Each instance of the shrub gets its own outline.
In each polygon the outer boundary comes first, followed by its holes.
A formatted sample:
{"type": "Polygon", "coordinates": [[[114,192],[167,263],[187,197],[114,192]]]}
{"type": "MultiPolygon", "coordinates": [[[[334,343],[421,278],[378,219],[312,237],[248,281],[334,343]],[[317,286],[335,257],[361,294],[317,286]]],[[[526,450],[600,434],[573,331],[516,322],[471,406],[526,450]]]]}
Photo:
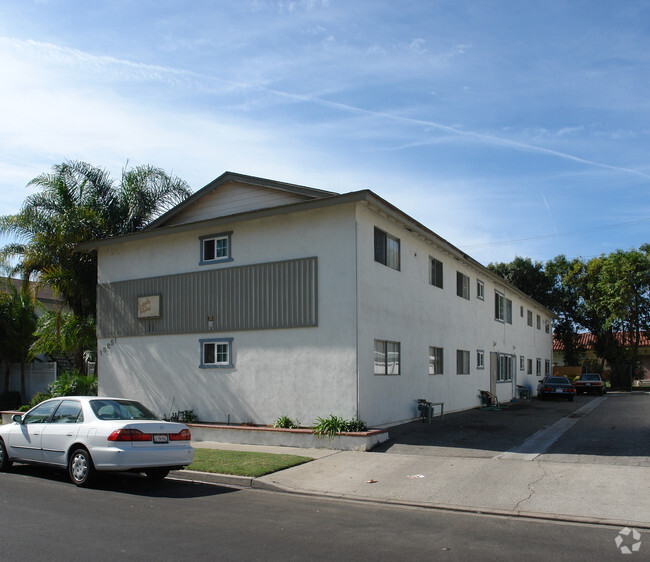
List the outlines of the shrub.
{"type": "Polygon", "coordinates": [[[349,432],[362,432],[367,430],[367,424],[362,420],[354,418],[351,420],[345,420],[344,418],[332,415],[328,418],[317,417],[317,422],[312,428],[313,433],[320,437],[327,434],[330,441],[338,434],[349,432]]]}
{"type": "Polygon", "coordinates": [[[77,371],[63,371],[54,382],[49,385],[48,389],[53,397],[60,396],[93,396],[97,395],[97,377],[93,375],[84,375],[77,371]]]}
{"type": "Polygon", "coordinates": [[[287,416],[283,415],[276,419],[272,426],[272,427],[276,428],[295,429],[299,427],[299,421],[294,422],[292,419],[287,416]]]}

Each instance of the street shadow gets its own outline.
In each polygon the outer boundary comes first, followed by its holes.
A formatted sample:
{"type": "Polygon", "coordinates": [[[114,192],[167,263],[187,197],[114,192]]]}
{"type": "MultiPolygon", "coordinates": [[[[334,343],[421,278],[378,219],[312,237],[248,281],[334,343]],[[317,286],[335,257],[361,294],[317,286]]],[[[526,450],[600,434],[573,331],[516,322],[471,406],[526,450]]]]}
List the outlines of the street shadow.
{"type": "MultiPolygon", "coordinates": [[[[177,480],[169,478],[157,481],[149,479],[145,475],[134,473],[120,473],[104,472],[99,474],[89,489],[113,492],[144,497],[184,499],[216,496],[240,491],[236,488],[191,481],[177,480]]],[[[11,470],[12,473],[53,482],[58,482],[75,490],[75,486],[71,483],[65,470],[26,464],[14,464],[11,470]]]]}

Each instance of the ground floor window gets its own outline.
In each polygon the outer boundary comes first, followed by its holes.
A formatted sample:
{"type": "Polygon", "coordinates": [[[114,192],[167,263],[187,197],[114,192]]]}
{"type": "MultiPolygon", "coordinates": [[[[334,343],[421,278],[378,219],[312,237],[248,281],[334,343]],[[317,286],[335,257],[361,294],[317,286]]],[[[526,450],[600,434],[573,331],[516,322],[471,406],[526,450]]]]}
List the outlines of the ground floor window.
{"type": "Polygon", "coordinates": [[[528,359],[527,362],[527,374],[532,375],[532,359],[528,359]]]}
{"type": "Polygon", "coordinates": [[[465,350],[457,350],[457,374],[462,375],[470,373],[470,355],[469,351],[465,350]]]}
{"type": "Polygon", "coordinates": [[[232,358],[232,338],[221,338],[219,339],[208,339],[200,340],[201,352],[201,359],[200,368],[208,368],[233,367],[232,358]]]}
{"type": "Polygon", "coordinates": [[[386,340],[375,340],[374,353],[374,375],[400,375],[400,343],[386,340]]]}
{"type": "Polygon", "coordinates": [[[484,369],[484,350],[477,350],[477,363],[476,365],[477,369],[484,369]]]}
{"type": "Polygon", "coordinates": [[[515,360],[514,356],[502,354],[499,354],[498,358],[497,367],[497,382],[502,382],[511,381],[513,377],[515,360]]]}
{"type": "Polygon", "coordinates": [[[548,376],[551,374],[551,364],[550,360],[545,360],[545,375],[548,376]]]}
{"type": "Polygon", "coordinates": [[[537,376],[541,376],[542,372],[542,362],[540,358],[537,358],[536,361],[536,374],[537,376]]]}
{"type": "Polygon", "coordinates": [[[443,362],[443,348],[437,347],[429,347],[429,375],[439,375],[443,374],[444,363],[443,362]]]}

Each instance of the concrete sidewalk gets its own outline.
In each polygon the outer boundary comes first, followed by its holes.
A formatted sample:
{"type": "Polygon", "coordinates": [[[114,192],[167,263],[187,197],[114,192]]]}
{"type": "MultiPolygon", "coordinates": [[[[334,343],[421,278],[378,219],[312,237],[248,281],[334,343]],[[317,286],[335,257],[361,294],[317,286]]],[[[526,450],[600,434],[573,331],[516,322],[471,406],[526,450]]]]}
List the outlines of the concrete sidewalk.
{"type": "MultiPolygon", "coordinates": [[[[556,414],[556,422],[541,428],[522,443],[506,451],[487,445],[479,450],[444,447],[428,448],[395,444],[388,452],[360,452],[200,443],[193,444],[198,447],[260,451],[311,456],[314,461],[256,479],[180,471],[173,474],[180,478],[230,485],[387,503],[496,514],[650,529],[650,460],[646,457],[598,462],[594,459],[543,454],[557,437],[567,430],[577,415],[584,415],[598,407],[600,398],[581,407],[575,407],[573,415],[556,414]]],[[[469,412],[457,418],[465,423],[480,414],[469,412]]],[[[449,425],[449,433],[458,428],[449,425]]]]}

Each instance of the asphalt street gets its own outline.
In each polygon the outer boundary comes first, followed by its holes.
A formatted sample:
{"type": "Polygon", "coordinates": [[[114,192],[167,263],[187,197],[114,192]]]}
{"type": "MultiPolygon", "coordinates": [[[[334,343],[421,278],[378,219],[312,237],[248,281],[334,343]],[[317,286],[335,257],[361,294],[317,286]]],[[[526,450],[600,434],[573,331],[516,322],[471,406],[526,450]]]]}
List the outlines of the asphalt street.
{"type": "MultiPolygon", "coordinates": [[[[545,522],[505,517],[497,517],[318,498],[248,489],[240,489],[170,480],[154,483],[142,477],[129,475],[105,477],[95,489],[79,489],[67,482],[65,475],[27,466],[17,466],[13,472],[0,474],[0,487],[3,508],[0,512],[0,542],[3,560],[21,561],[44,559],[52,561],[89,559],[96,560],[411,560],[419,559],[448,560],[547,560],[551,558],[566,560],[620,560],[621,553],[615,541],[620,531],[614,527],[545,522]]],[[[650,546],[650,532],[642,532],[639,541],[650,546]]],[[[633,537],[625,537],[627,544],[633,545],[633,537]]]]}

